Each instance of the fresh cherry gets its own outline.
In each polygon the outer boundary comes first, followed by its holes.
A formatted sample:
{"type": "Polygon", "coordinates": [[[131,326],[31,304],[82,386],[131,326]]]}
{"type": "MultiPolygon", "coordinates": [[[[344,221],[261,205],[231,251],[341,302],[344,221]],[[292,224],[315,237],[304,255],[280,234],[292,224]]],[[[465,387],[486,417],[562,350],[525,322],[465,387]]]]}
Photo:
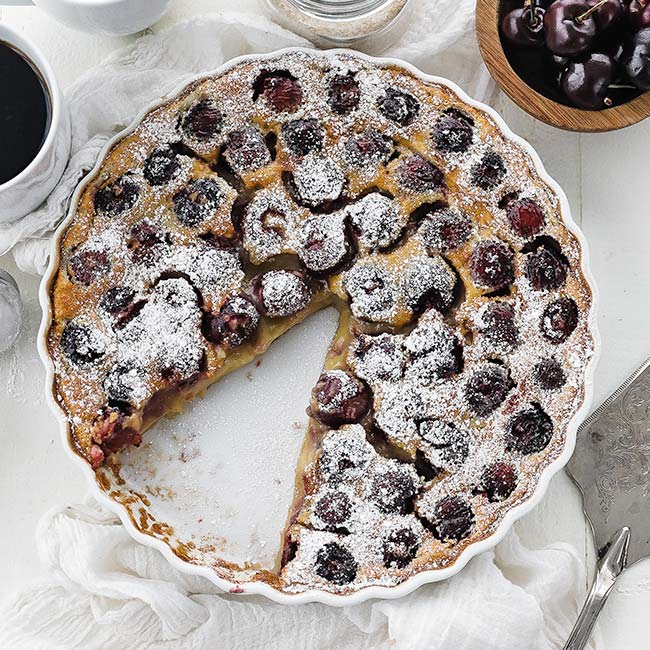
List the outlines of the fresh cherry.
{"type": "MultiPolygon", "coordinates": [[[[609,86],[614,81],[615,69],[614,61],[608,55],[600,53],[588,54],[585,60],[572,61],[561,75],[560,82],[562,90],[567,98],[573,105],[583,109],[594,110],[602,109],[612,105],[612,101],[608,96],[609,86]]],[[[650,80],[650,65],[647,72],[650,80]]]]}
{"type": "Polygon", "coordinates": [[[544,42],[544,18],[545,10],[538,6],[525,5],[525,6],[514,9],[506,14],[502,20],[501,27],[504,37],[512,43],[516,45],[534,47],[542,47],[544,42]]]}
{"type": "Polygon", "coordinates": [[[639,31],[635,34],[629,47],[625,54],[623,64],[630,81],[641,90],[646,90],[650,89],[650,27],[639,31]]]}
{"type": "Polygon", "coordinates": [[[628,8],[629,21],[635,30],[641,30],[650,27],[650,0],[630,0],[628,8]]]}
{"type": "Polygon", "coordinates": [[[572,56],[583,52],[589,48],[597,32],[596,22],[593,13],[589,14],[591,7],[585,0],[556,0],[548,8],[544,17],[544,30],[546,47],[555,54],[572,56]]]}
{"type": "Polygon", "coordinates": [[[622,18],[625,12],[625,7],[622,0],[585,0],[591,9],[593,7],[593,13],[591,14],[594,18],[598,31],[603,32],[619,22],[622,18]]]}

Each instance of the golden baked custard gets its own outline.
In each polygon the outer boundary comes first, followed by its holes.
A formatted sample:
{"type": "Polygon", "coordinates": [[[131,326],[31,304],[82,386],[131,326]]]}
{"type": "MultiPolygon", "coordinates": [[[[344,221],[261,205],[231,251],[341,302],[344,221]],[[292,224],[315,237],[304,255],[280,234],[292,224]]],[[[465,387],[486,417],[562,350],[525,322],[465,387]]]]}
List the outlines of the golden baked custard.
{"type": "Polygon", "coordinates": [[[567,425],[583,402],[585,373],[594,345],[589,323],[592,295],[581,270],[581,245],[563,222],[558,196],[539,176],[527,151],[502,133],[490,116],[460,100],[448,86],[423,81],[401,67],[376,65],[352,54],[288,53],[245,63],[196,82],[155,110],[112,148],[85,187],[60,240],[59,265],[51,286],[52,320],[46,339],[55,370],[55,394],[66,415],[74,448],[95,468],[116,462],[121,449],[141,442],[143,432],[160,417],[181,411],[184,404],[228,372],[250,361],[293,325],[327,305],[337,306],[341,322],[309,405],[310,425],[297,470],[296,490],[276,571],[257,576],[289,594],[315,588],[343,594],[371,585],[396,585],[417,572],[449,566],[467,546],[490,535],[510,509],[533,494],[541,473],[563,450],[567,425]]]}

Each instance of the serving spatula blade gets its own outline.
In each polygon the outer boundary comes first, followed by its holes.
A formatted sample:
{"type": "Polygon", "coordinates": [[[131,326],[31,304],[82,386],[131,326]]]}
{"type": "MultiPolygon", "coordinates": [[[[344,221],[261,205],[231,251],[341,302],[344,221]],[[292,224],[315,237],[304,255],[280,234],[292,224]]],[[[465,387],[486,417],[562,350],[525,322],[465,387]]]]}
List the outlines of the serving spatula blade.
{"type": "Polygon", "coordinates": [[[564,650],[581,650],[585,646],[596,619],[618,576],[628,566],[650,554],[650,358],[635,372],[583,423],[578,432],[575,451],[567,469],[582,491],[585,512],[592,526],[599,559],[596,578],[564,650]]]}

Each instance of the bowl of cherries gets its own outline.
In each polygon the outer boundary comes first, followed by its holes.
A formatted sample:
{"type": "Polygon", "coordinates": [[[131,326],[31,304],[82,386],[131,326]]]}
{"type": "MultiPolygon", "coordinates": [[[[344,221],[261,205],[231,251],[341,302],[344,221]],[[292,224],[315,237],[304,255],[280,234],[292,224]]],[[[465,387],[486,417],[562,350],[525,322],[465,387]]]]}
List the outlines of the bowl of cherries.
{"type": "Polygon", "coordinates": [[[492,75],[506,93],[521,107],[534,116],[557,127],[578,131],[604,131],[624,127],[650,116],[650,0],[477,0],[477,32],[483,58],[492,75]]]}

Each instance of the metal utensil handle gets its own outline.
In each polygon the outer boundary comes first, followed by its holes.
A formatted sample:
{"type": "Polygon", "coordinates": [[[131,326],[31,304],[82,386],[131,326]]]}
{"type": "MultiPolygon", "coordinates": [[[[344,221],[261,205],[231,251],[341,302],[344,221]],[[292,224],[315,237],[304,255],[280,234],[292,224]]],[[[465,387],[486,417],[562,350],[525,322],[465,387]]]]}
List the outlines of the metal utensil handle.
{"type": "Polygon", "coordinates": [[[627,566],[627,553],[630,537],[630,530],[627,526],[617,531],[610,541],[608,549],[599,562],[596,577],[570,636],[565,645],[563,650],[581,650],[585,647],[597,618],[617,578],[627,566]]]}

